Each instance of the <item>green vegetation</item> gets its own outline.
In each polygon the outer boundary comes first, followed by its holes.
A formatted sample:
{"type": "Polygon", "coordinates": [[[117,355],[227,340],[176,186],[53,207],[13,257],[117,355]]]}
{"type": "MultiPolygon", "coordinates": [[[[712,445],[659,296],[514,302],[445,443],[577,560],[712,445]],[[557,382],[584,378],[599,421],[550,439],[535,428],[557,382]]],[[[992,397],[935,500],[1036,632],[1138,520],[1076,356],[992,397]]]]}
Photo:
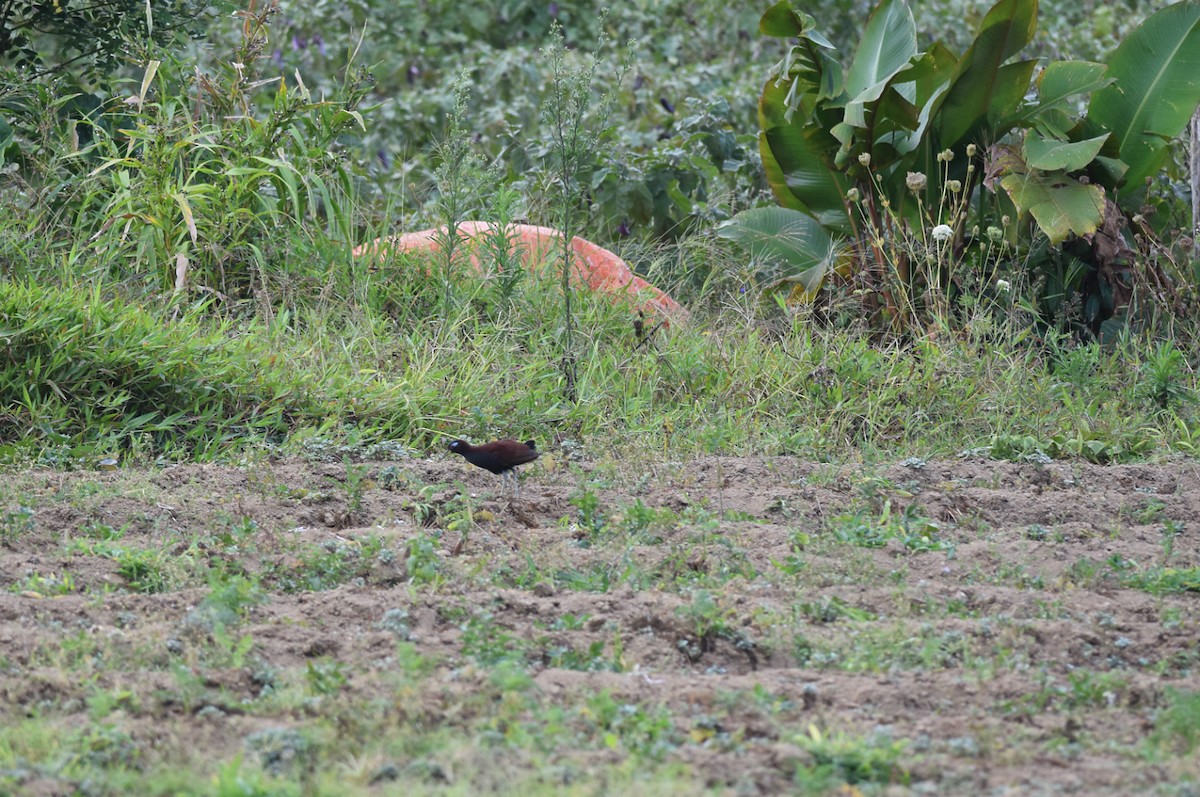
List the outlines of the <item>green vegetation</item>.
{"type": "Polygon", "coordinates": [[[1187,125],[1200,98],[1200,12],[1196,3],[967,0],[732,4],[645,0],[603,12],[599,3],[508,2],[471,8],[424,2],[213,5],[115,2],[103,8],[19,0],[0,9],[0,599],[1,793],[244,795],[811,793],[815,794],[970,793],[1011,761],[1070,762],[1135,794],[1197,783],[1196,604],[1200,583],[1190,487],[1200,440],[1200,267],[1191,222],[1187,125]],[[540,225],[608,247],[687,310],[672,316],[579,283],[568,246],[524,263],[512,224],[540,225]],[[445,461],[447,438],[537,440],[521,499],[504,500],[486,473],[445,461]],[[422,252],[371,243],[426,228],[438,247],[422,252]],[[492,225],[468,243],[457,231],[472,220],[492,225]]]}

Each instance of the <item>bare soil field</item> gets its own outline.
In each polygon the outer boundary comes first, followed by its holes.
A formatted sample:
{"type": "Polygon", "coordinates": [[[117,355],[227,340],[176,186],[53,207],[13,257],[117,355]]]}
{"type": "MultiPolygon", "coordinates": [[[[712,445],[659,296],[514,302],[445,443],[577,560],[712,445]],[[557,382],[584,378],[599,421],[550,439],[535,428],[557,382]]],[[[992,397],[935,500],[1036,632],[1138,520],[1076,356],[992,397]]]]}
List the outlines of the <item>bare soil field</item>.
{"type": "Polygon", "coordinates": [[[1200,467],[1193,461],[1114,466],[965,459],[843,466],[779,458],[721,458],[648,464],[576,461],[549,453],[527,469],[516,499],[490,474],[446,457],[346,464],[295,460],[90,471],[9,471],[0,495],[0,793],[38,795],[129,793],[259,794],[578,793],[1113,795],[1200,794],[1200,467]]]}

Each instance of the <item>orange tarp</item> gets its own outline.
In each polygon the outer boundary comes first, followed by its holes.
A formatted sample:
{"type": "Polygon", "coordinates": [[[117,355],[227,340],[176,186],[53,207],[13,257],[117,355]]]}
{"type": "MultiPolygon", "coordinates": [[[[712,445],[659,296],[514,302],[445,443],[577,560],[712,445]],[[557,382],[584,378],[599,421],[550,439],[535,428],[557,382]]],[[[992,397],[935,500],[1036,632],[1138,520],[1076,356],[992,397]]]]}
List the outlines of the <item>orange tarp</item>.
{"type": "MultiPolygon", "coordinates": [[[[606,249],[579,237],[572,237],[571,243],[574,259],[573,279],[576,285],[583,284],[598,292],[629,297],[637,308],[677,317],[686,316],[686,310],[668,295],[634,274],[620,257],[606,249]]],[[[552,257],[560,249],[563,236],[554,229],[534,225],[512,224],[505,230],[512,250],[526,269],[553,266],[552,257]]],[[[425,230],[377,239],[354,249],[354,257],[370,256],[383,257],[389,250],[437,252],[446,231],[442,230],[425,230]]],[[[476,270],[482,269],[479,257],[480,242],[476,239],[482,235],[499,234],[494,225],[486,222],[468,221],[458,225],[458,234],[476,270]]]]}

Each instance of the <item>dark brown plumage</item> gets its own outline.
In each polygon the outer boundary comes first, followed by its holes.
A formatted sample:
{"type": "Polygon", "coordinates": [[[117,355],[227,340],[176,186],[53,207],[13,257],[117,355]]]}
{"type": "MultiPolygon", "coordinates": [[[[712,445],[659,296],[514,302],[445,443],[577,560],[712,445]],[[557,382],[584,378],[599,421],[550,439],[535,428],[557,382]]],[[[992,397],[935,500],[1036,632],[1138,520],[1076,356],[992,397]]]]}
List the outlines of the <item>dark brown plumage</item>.
{"type": "Polygon", "coordinates": [[[539,454],[533,440],[522,443],[512,439],[505,439],[477,446],[474,446],[463,440],[455,440],[448,445],[450,451],[461,455],[472,464],[506,478],[511,471],[518,491],[519,487],[514,469],[519,465],[528,463],[538,458],[539,454]]]}

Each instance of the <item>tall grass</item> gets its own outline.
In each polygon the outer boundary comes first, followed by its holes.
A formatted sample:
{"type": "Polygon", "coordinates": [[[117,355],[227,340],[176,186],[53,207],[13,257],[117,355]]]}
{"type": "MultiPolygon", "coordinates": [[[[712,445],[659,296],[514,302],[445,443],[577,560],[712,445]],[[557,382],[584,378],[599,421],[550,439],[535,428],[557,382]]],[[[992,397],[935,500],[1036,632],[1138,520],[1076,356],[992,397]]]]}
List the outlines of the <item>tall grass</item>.
{"type": "MultiPolygon", "coordinates": [[[[749,268],[704,231],[648,256],[694,314],[643,341],[635,333],[633,307],[564,283],[561,262],[519,269],[501,239],[483,241],[482,256],[500,263],[479,273],[459,265],[452,249],[440,260],[394,252],[382,259],[352,258],[352,244],[393,232],[392,223],[411,219],[402,200],[381,207],[359,190],[359,169],[342,150],[342,137],[368,120],[356,110],[364,94],[353,69],[341,97],[315,100],[295,81],[256,86],[267,48],[259,18],[247,17],[241,47],[220,73],[191,78],[179,61],[146,66],[126,104],[86,125],[93,143],[76,144],[52,94],[29,93],[23,142],[26,161],[1,177],[14,212],[0,219],[0,460],[75,464],[118,453],[133,458],[224,458],[253,449],[370,454],[381,441],[425,452],[449,436],[486,437],[515,434],[579,442],[595,455],[686,457],[703,453],[791,454],[825,460],[886,456],[952,455],[976,449],[998,456],[1081,456],[1102,461],[1195,449],[1196,377],[1187,358],[1130,333],[1106,349],[1030,332],[1017,313],[995,312],[995,301],[934,306],[941,322],[903,341],[881,342],[836,303],[821,314],[756,299],[749,268]]],[[[481,185],[473,164],[464,83],[458,116],[443,157],[441,217],[451,225],[476,212],[501,227],[537,203],[506,185],[481,185]]],[[[570,70],[569,51],[559,50],[564,82],[546,118],[564,123],[559,223],[570,236],[582,216],[579,160],[593,154],[605,119],[585,113],[596,73],[570,70]]]]}
{"type": "Polygon", "coordinates": [[[1192,451],[1195,444],[1195,379],[1184,361],[1131,340],[1109,349],[1018,336],[996,344],[995,332],[880,346],[866,332],[823,330],[798,315],[766,322],[725,312],[666,329],[648,346],[637,346],[628,305],[580,292],[578,402],[563,401],[559,321],[543,309],[554,302],[558,286],[532,275],[504,297],[502,285],[485,277],[464,277],[457,288],[466,300],[451,308],[441,304],[443,282],[420,263],[402,279],[375,279],[373,302],[393,313],[333,301],[280,314],[270,323],[221,321],[194,311],[173,318],[92,289],[45,287],[22,281],[0,281],[0,433],[3,458],[52,460],[119,452],[142,457],[223,458],[255,448],[302,452],[333,443],[363,453],[382,441],[423,452],[449,436],[488,437],[521,432],[546,440],[571,437],[597,455],[686,457],[707,452],[788,454],[823,460],[948,455],[976,449],[998,456],[1080,456],[1102,462],[1171,450],[1192,451]],[[435,333],[427,318],[438,313],[449,334],[435,333]]]}

